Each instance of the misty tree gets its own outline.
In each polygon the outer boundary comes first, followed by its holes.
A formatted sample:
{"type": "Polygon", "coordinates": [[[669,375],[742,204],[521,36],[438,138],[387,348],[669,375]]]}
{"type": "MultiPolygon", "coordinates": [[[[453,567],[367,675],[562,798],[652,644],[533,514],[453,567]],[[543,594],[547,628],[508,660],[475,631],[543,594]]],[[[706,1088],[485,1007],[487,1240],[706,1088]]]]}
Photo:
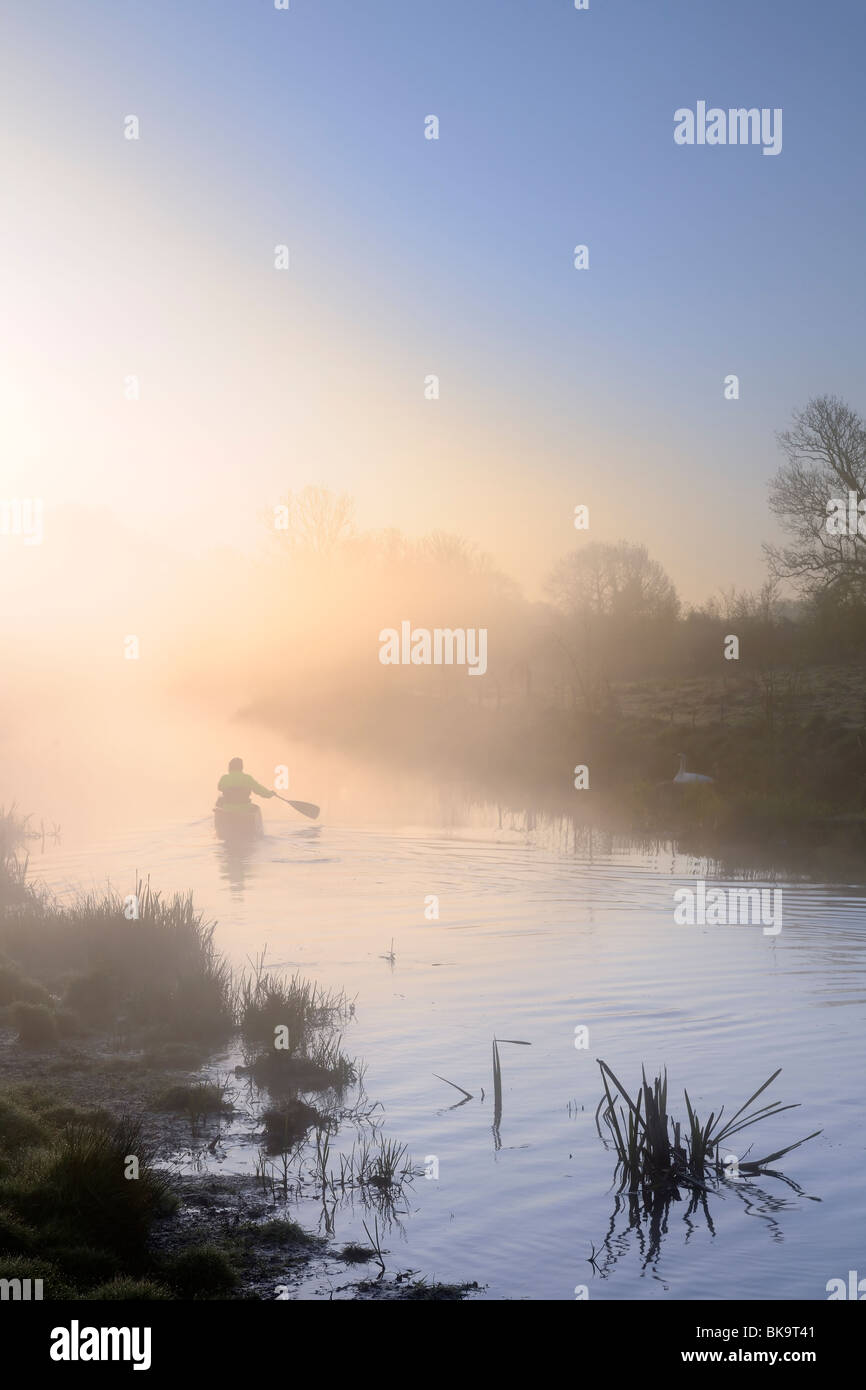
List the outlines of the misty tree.
{"type": "Polygon", "coordinates": [[[558,562],[545,586],[554,606],[550,633],[567,664],[573,701],[580,699],[588,710],[595,712],[614,701],[609,677],[615,668],[621,669],[636,658],[640,649],[650,653],[659,627],[674,624],[681,606],[674,585],[660,564],[650,557],[645,546],[623,541],[613,544],[595,542],[574,551],[558,562]]]}
{"type": "Polygon", "coordinates": [[[717,596],[711,597],[704,603],[691,609],[689,616],[705,617],[715,622],[759,622],[768,626],[778,621],[782,611],[776,579],[768,579],[757,591],[739,590],[733,585],[726,589],[721,586],[717,596]]]}
{"type": "Polygon", "coordinates": [[[675,587],[661,565],[650,557],[645,546],[622,541],[615,544],[593,543],[570,553],[556,565],[547,583],[547,591],[560,611],[567,615],[588,615],[595,618],[652,619],[676,619],[680,606],[675,587]]]}
{"type": "Polygon", "coordinates": [[[325,556],[354,535],[354,502],[350,495],[345,493],[336,494],[326,487],[307,484],[301,491],[289,493],[285,509],[285,523],[277,532],[277,537],[285,543],[325,556]]]}
{"type": "Polygon", "coordinates": [[[807,595],[831,594],[842,601],[866,597],[866,539],[857,526],[839,535],[828,529],[828,503],[842,503],[847,511],[850,492],[860,500],[866,495],[866,425],[861,417],[838,397],[825,395],[811,399],[803,411],[795,413],[792,428],[777,436],[786,459],[770,482],[770,506],[790,539],[789,545],[764,545],[772,577],[793,582],[807,595]]]}

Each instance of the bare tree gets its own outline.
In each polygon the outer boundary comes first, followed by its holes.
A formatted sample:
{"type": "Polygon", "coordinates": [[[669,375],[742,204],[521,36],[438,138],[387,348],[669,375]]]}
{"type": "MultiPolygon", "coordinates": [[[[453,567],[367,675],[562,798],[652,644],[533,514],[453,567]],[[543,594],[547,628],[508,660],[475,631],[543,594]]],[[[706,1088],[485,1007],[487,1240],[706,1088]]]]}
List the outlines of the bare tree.
{"type": "Polygon", "coordinates": [[[290,492],[288,496],[288,525],[282,529],[289,544],[323,555],[330,553],[337,546],[354,535],[354,502],[347,493],[336,494],[326,487],[307,485],[299,492],[290,492]]]}
{"type": "Polygon", "coordinates": [[[644,546],[623,541],[615,544],[593,543],[570,553],[556,565],[545,587],[555,606],[550,629],[553,641],[565,662],[575,703],[579,697],[589,711],[596,712],[612,701],[610,671],[620,667],[632,649],[639,630],[644,643],[652,641],[659,628],[673,623],[679,613],[679,601],[674,585],[660,564],[651,558],[644,546]]]}
{"type": "Polygon", "coordinates": [[[859,501],[866,493],[866,427],[862,418],[836,395],[812,398],[803,411],[795,413],[793,427],[777,436],[786,459],[770,483],[770,505],[792,542],[786,546],[764,545],[772,578],[792,581],[807,594],[833,591],[839,598],[866,597],[866,540],[855,527],[853,533],[834,534],[828,527],[830,504],[836,501],[847,509],[849,493],[855,493],[859,501]]]}
{"type": "Polygon", "coordinates": [[[672,582],[661,565],[650,557],[645,546],[622,541],[615,544],[593,543],[571,553],[557,564],[547,583],[547,590],[559,610],[571,615],[588,614],[596,618],[652,619],[676,617],[679,611],[679,600],[672,582]]]}

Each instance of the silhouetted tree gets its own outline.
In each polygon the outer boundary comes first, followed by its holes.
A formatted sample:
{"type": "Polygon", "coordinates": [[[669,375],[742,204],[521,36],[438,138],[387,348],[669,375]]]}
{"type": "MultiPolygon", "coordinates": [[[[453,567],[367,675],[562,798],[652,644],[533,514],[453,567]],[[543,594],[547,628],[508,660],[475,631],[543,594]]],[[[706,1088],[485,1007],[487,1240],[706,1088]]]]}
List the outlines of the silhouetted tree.
{"type": "Polygon", "coordinates": [[[779,469],[770,484],[770,506],[792,540],[788,546],[764,545],[772,577],[792,581],[807,595],[834,590],[840,601],[866,598],[866,540],[855,528],[855,534],[834,534],[828,527],[828,504],[836,498],[847,506],[850,491],[860,499],[866,495],[866,427],[862,418],[837,396],[822,396],[811,399],[803,411],[795,413],[793,427],[777,436],[787,460],[779,469]]]}

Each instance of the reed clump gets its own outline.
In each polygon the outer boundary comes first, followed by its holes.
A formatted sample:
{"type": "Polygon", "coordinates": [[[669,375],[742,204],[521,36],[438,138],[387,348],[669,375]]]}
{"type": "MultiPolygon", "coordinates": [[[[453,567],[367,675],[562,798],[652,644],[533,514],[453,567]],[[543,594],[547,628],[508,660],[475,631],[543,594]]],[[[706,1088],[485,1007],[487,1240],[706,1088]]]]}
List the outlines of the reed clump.
{"type": "Polygon", "coordinates": [[[221,1038],[235,1026],[236,986],[230,968],[213,943],[215,924],[206,922],[194,906],[191,894],[176,894],[166,899],[147,882],[137,881],[135,893],[125,898],[114,892],[81,895],[71,906],[59,905],[48,894],[31,887],[23,896],[17,893],[7,865],[0,870],[0,950],[6,958],[0,992],[8,1002],[46,1002],[44,991],[63,996],[63,1005],[87,1024],[100,1028],[146,1029],[152,1036],[181,1040],[221,1038]]]}
{"type": "Polygon", "coordinates": [[[601,1137],[612,1145],[617,1157],[618,1191],[659,1195],[681,1186],[706,1192],[708,1181],[725,1177],[733,1160],[738,1174],[756,1175],[770,1171],[768,1166],[822,1132],[818,1131],[759,1159],[738,1158],[726,1152],[733,1137],[751,1125],[800,1105],[775,1102],[750,1109],[781,1072],[779,1067],[726,1122],[723,1108],[702,1122],[684,1091],[687,1120],[675,1120],[668,1110],[668,1086],[666,1070],[650,1084],[642,1068],[642,1081],[634,1100],[606,1063],[599,1060],[604,1092],[596,1112],[596,1126],[601,1137]]]}

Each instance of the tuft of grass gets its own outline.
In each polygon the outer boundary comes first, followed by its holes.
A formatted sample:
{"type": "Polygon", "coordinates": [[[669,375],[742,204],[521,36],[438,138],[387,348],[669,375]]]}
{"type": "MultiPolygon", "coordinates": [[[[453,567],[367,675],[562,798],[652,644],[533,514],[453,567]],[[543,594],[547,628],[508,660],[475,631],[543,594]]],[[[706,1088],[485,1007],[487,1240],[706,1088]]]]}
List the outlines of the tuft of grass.
{"type": "Polygon", "coordinates": [[[154,1103],[157,1110],[178,1111],[188,1114],[194,1122],[210,1115],[216,1115],[230,1112],[233,1108],[225,1094],[225,1084],[204,1081],[183,1085],[178,1085],[168,1088],[154,1103]]]}
{"type": "Polygon", "coordinates": [[[49,1132],[46,1125],[39,1120],[31,1111],[7,1096],[0,1095],[0,1153],[14,1154],[23,1149],[39,1145],[47,1140],[49,1132]]]}
{"type": "Polygon", "coordinates": [[[367,1263],[377,1258],[377,1251],[371,1246],[365,1246],[350,1242],[338,1252],[338,1257],[341,1261],[351,1264],[367,1263]]]}
{"type": "Polygon", "coordinates": [[[169,1289],[154,1279],[141,1279],[128,1276],[118,1276],[97,1286],[84,1296],[89,1300],[98,1301],[153,1301],[171,1299],[172,1295],[169,1289]]]}
{"type": "Polygon", "coordinates": [[[30,1152],[14,1173],[0,1180],[0,1202],[10,1208],[20,1219],[39,1228],[51,1228],[56,1243],[94,1245],[108,1251],[130,1254],[143,1250],[153,1220],[160,1214],[169,1185],[168,1176],[153,1166],[153,1151],[143,1138],[139,1122],[125,1118],[107,1125],[79,1124],[69,1125],[47,1150],[30,1152]],[[130,1177],[136,1166],[138,1176],[130,1177]]]}
{"type": "MultiPolygon", "coordinates": [[[[65,989],[65,1005],[92,1026],[141,1026],[174,1041],[203,1042],[226,1036],[235,1024],[236,988],[228,962],[217,952],[213,941],[214,923],[206,923],[194,907],[191,893],[165,899],[147,883],[136,882],[137,915],[128,918],[124,898],[115,892],[81,895],[71,906],[59,905],[46,893],[35,890],[10,896],[8,875],[0,877],[0,899],[6,906],[0,920],[0,946],[20,978],[32,975],[49,988],[65,989]]],[[[11,977],[6,976],[6,989],[11,988],[11,977]]]]}
{"type": "Polygon", "coordinates": [[[251,1228],[259,1239],[271,1243],[292,1245],[317,1246],[321,1244],[322,1238],[308,1231],[298,1223],[289,1219],[275,1218],[251,1228]]]}
{"type": "Polygon", "coordinates": [[[464,1301],[468,1293],[478,1288],[477,1282],[457,1284],[433,1281],[429,1283],[423,1279],[413,1281],[407,1286],[401,1297],[408,1301],[464,1301]]]}
{"type": "Polygon", "coordinates": [[[224,1250],[212,1244],[189,1247],[167,1264],[163,1275],[181,1298],[192,1299],[223,1295],[235,1288],[238,1282],[238,1274],[232,1262],[224,1250]]]}
{"type": "Polygon", "coordinates": [[[46,1252],[63,1276],[79,1287],[92,1287],[119,1276],[121,1272],[119,1259],[114,1253],[87,1245],[57,1245],[48,1241],[46,1252]]]}
{"type": "Polygon", "coordinates": [[[264,969],[264,953],[253,962],[252,972],[244,972],[238,983],[236,994],[237,1021],[244,1037],[254,1043],[273,1043],[277,1028],[282,1031],[284,1042],[283,1050],[293,1055],[307,1051],[312,1035],[321,1029],[331,1029],[347,1015],[348,1001],[344,992],[325,989],[295,973],[289,980],[264,969]]]}
{"type": "Polygon", "coordinates": [[[322,1039],[321,1045],[312,1047],[311,1054],[293,1055],[284,1051],[272,1050],[260,1054],[253,1060],[250,1070],[255,1082],[275,1093],[301,1088],[313,1091],[322,1091],[330,1088],[340,1091],[353,1084],[357,1077],[357,1064],[339,1051],[339,1040],[322,1039]]]}
{"type": "Polygon", "coordinates": [[[43,1300],[69,1299],[76,1297],[76,1290],[62,1275],[54,1264],[49,1261],[25,1255],[12,1255],[0,1254],[0,1279],[7,1280],[18,1279],[43,1280],[43,1300]]]}
{"type": "Polygon", "coordinates": [[[29,1253],[36,1248],[37,1240],[36,1232],[31,1228],[26,1226],[16,1218],[14,1214],[4,1209],[0,1209],[0,1250],[5,1255],[21,1255],[29,1253]]]}
{"type": "Polygon", "coordinates": [[[322,1117],[314,1108],[296,1097],[285,1101],[264,1111],[262,1118],[266,1151],[271,1154],[284,1152],[293,1148],[304,1139],[307,1134],[313,1127],[321,1125],[322,1117]]]}

